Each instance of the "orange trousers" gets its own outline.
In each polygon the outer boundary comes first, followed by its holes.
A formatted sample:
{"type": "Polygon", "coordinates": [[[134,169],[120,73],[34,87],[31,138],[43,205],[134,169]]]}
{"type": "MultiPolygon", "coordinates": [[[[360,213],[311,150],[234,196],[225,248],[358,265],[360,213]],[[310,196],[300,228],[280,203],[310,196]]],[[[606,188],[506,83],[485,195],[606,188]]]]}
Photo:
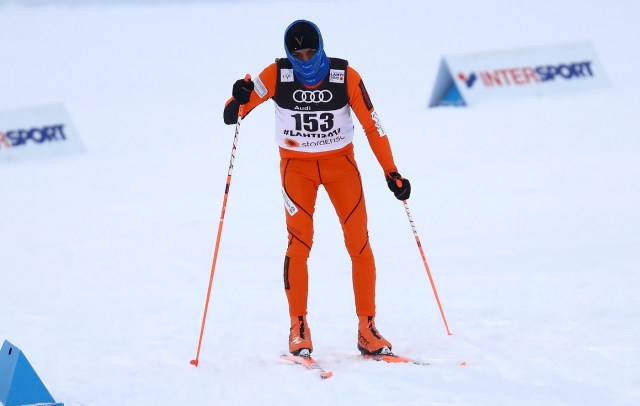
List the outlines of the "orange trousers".
{"type": "Polygon", "coordinates": [[[375,295],[376,273],[374,257],[369,243],[367,225],[367,215],[361,179],[353,153],[320,159],[281,159],[280,166],[288,234],[288,247],[286,253],[284,267],[284,283],[291,316],[307,315],[308,273],[307,262],[313,243],[313,217],[319,185],[323,185],[335,209],[341,223],[346,247],[352,261],[352,277],[356,311],[358,316],[375,316],[375,295]]]}

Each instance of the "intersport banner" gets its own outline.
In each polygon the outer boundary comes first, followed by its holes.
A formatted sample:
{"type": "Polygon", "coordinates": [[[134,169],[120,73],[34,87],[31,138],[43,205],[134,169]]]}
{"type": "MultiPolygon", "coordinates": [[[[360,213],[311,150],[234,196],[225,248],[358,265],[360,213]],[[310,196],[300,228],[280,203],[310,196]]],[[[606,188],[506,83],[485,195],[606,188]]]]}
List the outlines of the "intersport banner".
{"type": "Polygon", "coordinates": [[[589,41],[570,44],[463,55],[452,55],[444,57],[441,63],[429,106],[450,105],[470,105],[489,100],[504,99],[522,96],[545,95],[603,87],[609,85],[606,75],[593,47],[589,41]]]}
{"type": "Polygon", "coordinates": [[[47,105],[6,111],[0,111],[0,163],[6,162],[45,158],[60,155],[82,152],[83,148],[78,135],[64,106],[60,104],[47,105]]]}

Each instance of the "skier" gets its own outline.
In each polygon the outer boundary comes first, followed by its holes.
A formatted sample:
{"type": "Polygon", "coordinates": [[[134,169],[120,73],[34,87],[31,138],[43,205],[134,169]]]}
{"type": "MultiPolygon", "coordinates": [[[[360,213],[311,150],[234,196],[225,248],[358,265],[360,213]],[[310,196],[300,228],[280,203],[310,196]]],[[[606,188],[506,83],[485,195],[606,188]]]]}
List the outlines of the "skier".
{"type": "Polygon", "coordinates": [[[391,352],[392,344],[377,331],[375,324],[375,295],[376,269],[367,229],[367,215],[360,174],[355,160],[352,141],[354,130],[350,109],[354,112],[382,169],[389,188],[399,200],[409,199],[411,189],[409,181],[400,175],[394,162],[389,142],[359,73],[350,66],[346,60],[326,57],[320,30],[313,22],[298,19],[287,27],[284,37],[286,58],[278,59],[264,69],[254,81],[240,79],[233,85],[232,96],[225,105],[223,116],[226,124],[236,124],[240,105],[244,105],[243,117],[264,101],[274,99],[276,112],[275,133],[281,157],[280,168],[288,238],[288,245],[284,261],[284,285],[289,307],[290,319],[289,350],[293,355],[309,356],[313,349],[311,335],[307,320],[308,274],[307,261],[312,246],[314,209],[319,185],[324,186],[341,222],[346,247],[352,261],[352,275],[356,312],[359,321],[357,346],[362,354],[383,354],[391,352]]]}

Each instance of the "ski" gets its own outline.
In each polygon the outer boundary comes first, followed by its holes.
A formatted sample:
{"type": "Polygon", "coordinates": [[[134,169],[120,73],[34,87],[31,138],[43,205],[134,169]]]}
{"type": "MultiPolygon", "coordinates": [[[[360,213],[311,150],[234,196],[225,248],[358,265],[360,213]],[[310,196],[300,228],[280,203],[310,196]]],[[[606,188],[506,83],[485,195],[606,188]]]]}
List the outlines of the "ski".
{"type": "Polygon", "coordinates": [[[314,370],[318,372],[321,379],[327,379],[333,377],[333,371],[328,371],[321,367],[312,357],[308,356],[299,356],[288,354],[281,355],[281,359],[285,360],[304,367],[308,370],[314,370]]]}
{"type": "Polygon", "coordinates": [[[392,353],[382,354],[361,355],[362,358],[366,360],[371,360],[380,362],[381,361],[388,363],[409,363],[417,365],[421,365],[425,366],[428,365],[432,365],[428,362],[427,362],[407,357],[397,355],[392,353]]]}

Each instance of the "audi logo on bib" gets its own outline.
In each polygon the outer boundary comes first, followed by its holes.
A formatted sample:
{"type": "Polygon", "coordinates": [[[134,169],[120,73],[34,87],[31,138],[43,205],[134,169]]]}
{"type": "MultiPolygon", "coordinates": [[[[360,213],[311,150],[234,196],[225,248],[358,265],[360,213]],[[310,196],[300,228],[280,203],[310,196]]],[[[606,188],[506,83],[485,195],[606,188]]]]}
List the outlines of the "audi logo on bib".
{"type": "Polygon", "coordinates": [[[333,97],[332,93],[328,90],[312,90],[314,91],[306,90],[296,90],[293,94],[293,98],[295,102],[302,103],[320,103],[327,102],[331,101],[333,97]]]}

